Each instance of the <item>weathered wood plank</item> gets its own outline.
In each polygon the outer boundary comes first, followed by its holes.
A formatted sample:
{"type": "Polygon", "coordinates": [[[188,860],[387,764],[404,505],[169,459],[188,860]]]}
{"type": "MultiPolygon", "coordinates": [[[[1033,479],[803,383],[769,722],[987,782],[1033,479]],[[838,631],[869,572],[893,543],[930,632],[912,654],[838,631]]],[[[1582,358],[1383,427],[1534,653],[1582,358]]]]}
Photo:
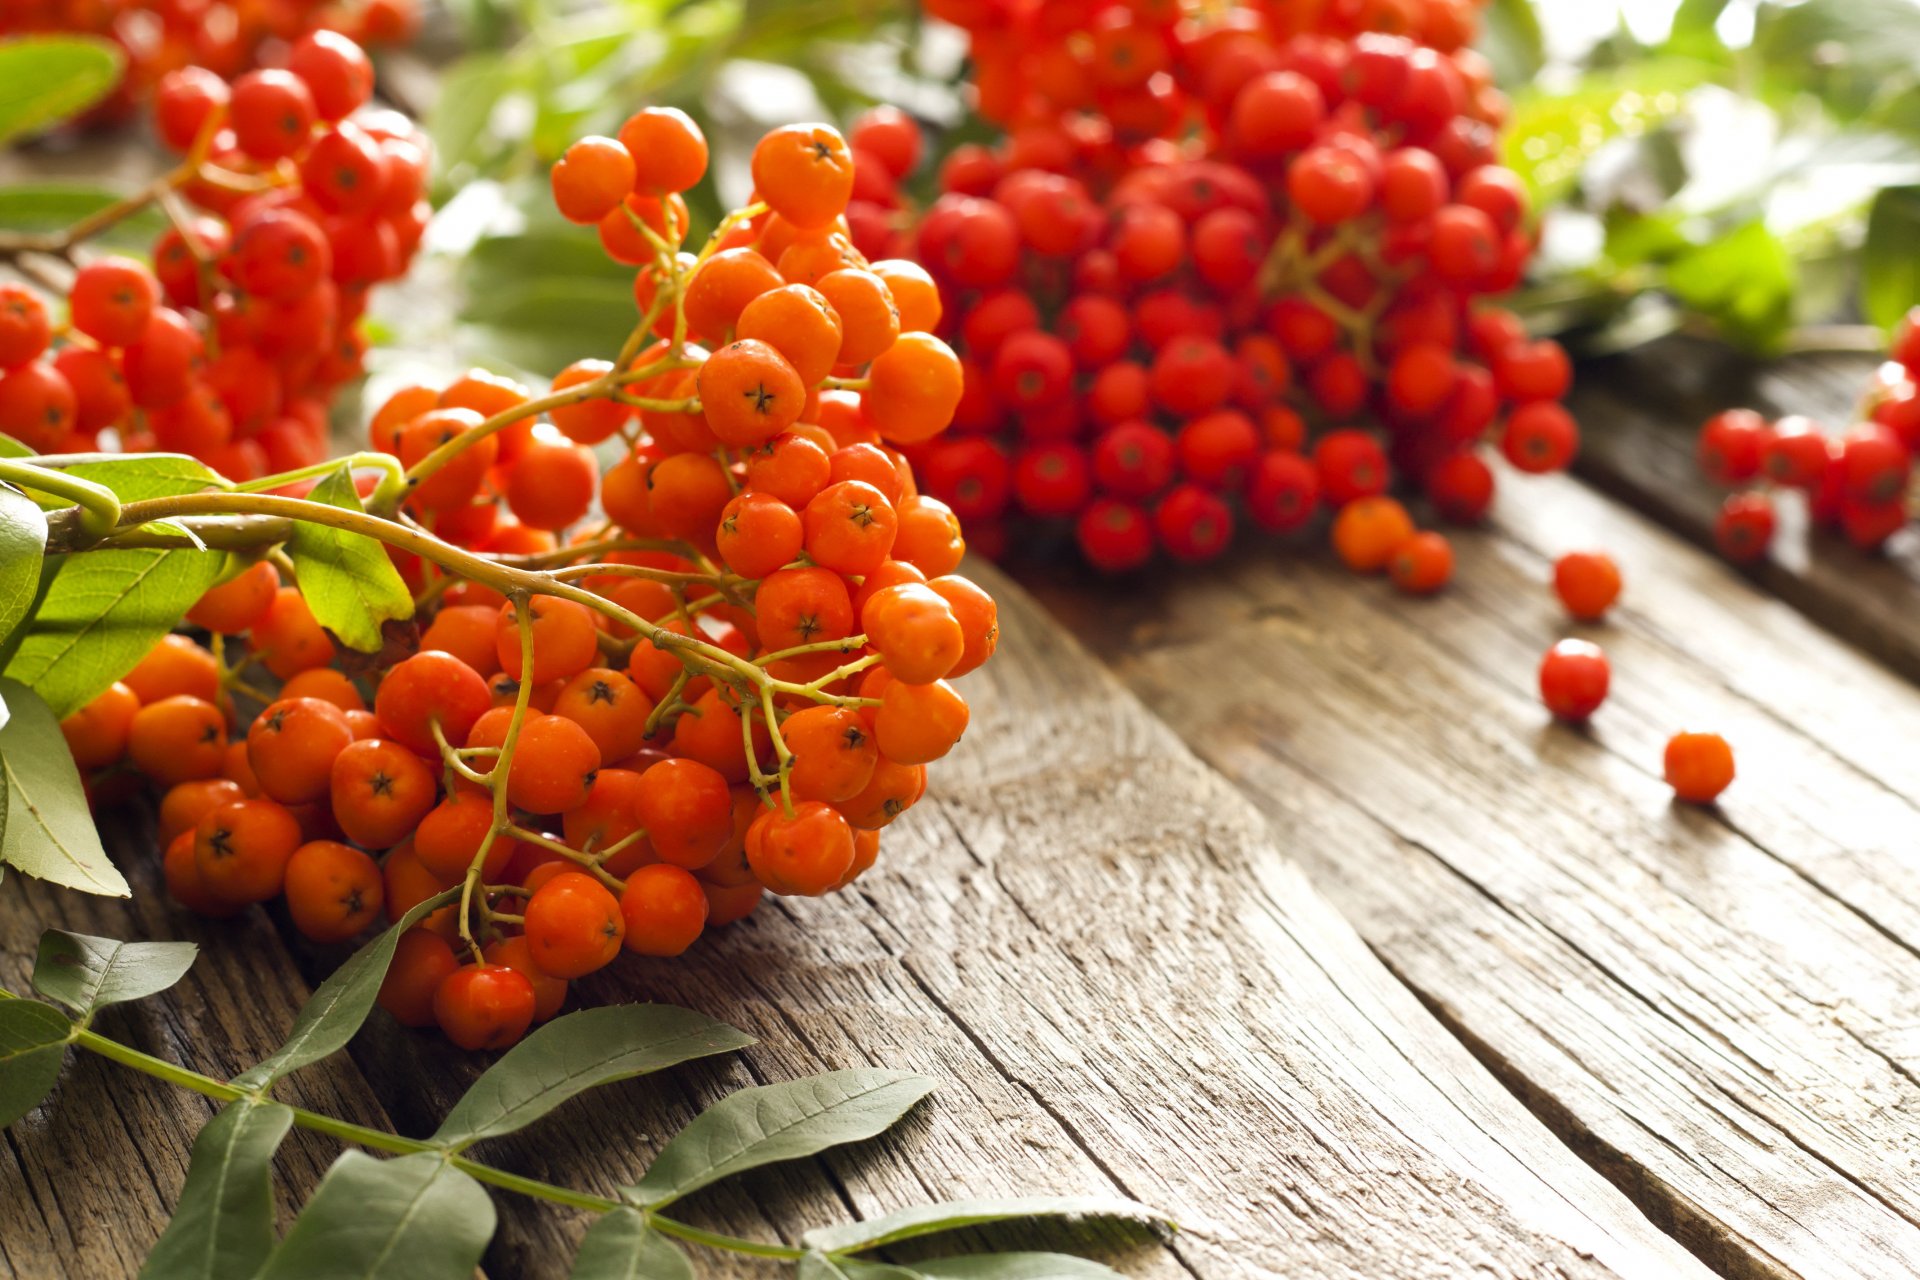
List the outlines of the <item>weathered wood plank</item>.
{"type": "MultiPolygon", "coordinates": [[[[1575,468],[1583,477],[1699,544],[1711,547],[1713,522],[1724,493],[1705,482],[1693,458],[1698,429],[1710,414],[1731,406],[1751,406],[1773,416],[1797,412],[1820,419],[1837,431],[1850,422],[1877,361],[1865,356],[1808,355],[1760,365],[1709,343],[1675,338],[1638,353],[1586,367],[1570,404],[1582,423],[1583,445],[1575,468]]],[[[1911,528],[1894,537],[1883,554],[1863,553],[1834,534],[1807,532],[1803,501],[1791,494],[1778,503],[1782,527],[1770,557],[1747,571],[1754,580],[1912,679],[1920,680],[1920,537],[1911,528]]]]}
{"type": "Polygon", "coordinates": [[[1914,889],[1899,860],[1920,835],[1907,769],[1875,763],[1920,715],[1920,695],[1703,555],[1565,480],[1515,484],[1501,504],[1502,530],[1460,538],[1460,584],[1436,601],[1413,602],[1319,561],[1253,549],[1217,571],[1128,592],[1055,578],[1040,592],[1188,742],[1260,802],[1289,848],[1385,961],[1557,1131],[1719,1271],[1736,1276],[1879,1276],[1920,1272],[1920,1198],[1914,1195],[1913,1121],[1920,1112],[1920,995],[1912,986],[1914,889]],[[1628,604],[1597,635],[1614,658],[1614,695],[1589,733],[1549,725],[1533,688],[1539,654],[1569,627],[1546,585],[1548,553],[1590,543],[1617,547],[1628,565],[1628,604]],[[1687,724],[1727,731],[1739,752],[1743,778],[1718,812],[1672,807],[1658,773],[1664,737],[1687,724]]]}
{"type": "MultiPolygon", "coordinates": [[[[165,1223],[183,1182],[193,1136],[214,1110],[201,1096],[104,1062],[89,1054],[70,1052],[62,1080],[48,1102],[0,1135],[0,1276],[34,1280],[131,1276],[165,1223]]],[[[96,1028],[146,1052],[225,1079],[273,1051],[308,989],[265,917],[256,912],[232,922],[202,922],[169,903],[161,886],[150,827],[141,816],[112,822],[108,833],[135,895],[128,901],[100,899],[52,888],[13,873],[0,888],[0,984],[25,993],[40,933],[50,926],[115,938],[184,938],[200,943],[203,952],[186,978],[168,994],[102,1011],[96,1028]]],[[[360,1123],[383,1126],[388,1123],[353,1063],[340,1058],[300,1073],[283,1086],[283,1099],[360,1123]]],[[[287,1222],[339,1150],[332,1141],[297,1129],[283,1145],[276,1167],[281,1218],[287,1222]]]]}
{"type": "MultiPolygon", "coordinates": [[[[918,1198],[999,1192],[1120,1191],[1164,1206],[1187,1226],[1165,1253],[1081,1235],[1129,1273],[1356,1277],[1688,1275],[1699,1269],[1519,1108],[1370,956],[1282,853],[1253,811],[996,573],[979,570],[1003,601],[1001,654],[973,684],[976,724],[963,748],[938,768],[933,796],[891,831],[880,865],[852,895],[775,905],[674,962],[624,962],[593,994],[676,1000],[763,1035],[739,1064],[681,1073],[685,1095],[627,1086],[616,1106],[575,1105],[528,1135],[494,1144],[488,1153],[515,1168],[602,1189],[630,1176],[694,1101],[757,1079],[867,1063],[924,1070],[951,1082],[896,1135],[827,1161],[830,1189],[813,1169],[777,1172],[700,1200],[701,1222],[767,1237],[825,1214],[873,1214],[918,1198]]],[[[425,1128],[472,1067],[412,1037],[378,1036],[359,1058],[408,1126],[425,1128]]],[[[565,1251],[580,1222],[507,1207],[491,1268],[528,1276],[565,1251]]],[[[997,1243],[1060,1243],[1060,1236],[997,1233],[997,1243]]]]}

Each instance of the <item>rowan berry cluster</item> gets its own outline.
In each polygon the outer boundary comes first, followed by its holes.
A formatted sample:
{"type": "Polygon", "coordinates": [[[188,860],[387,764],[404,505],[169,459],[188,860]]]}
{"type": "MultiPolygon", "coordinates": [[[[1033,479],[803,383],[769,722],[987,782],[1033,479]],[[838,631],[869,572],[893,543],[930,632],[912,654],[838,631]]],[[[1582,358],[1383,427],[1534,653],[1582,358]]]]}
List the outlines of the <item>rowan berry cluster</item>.
{"type": "MultiPolygon", "coordinates": [[[[939,281],[968,378],[954,437],[915,455],[928,489],[954,506],[979,544],[1001,542],[1004,517],[1071,523],[1087,559],[1107,570],[1142,565],[1159,549],[1189,562],[1220,554],[1240,521],[1283,533],[1390,488],[1397,472],[1421,487],[1441,517],[1471,522],[1488,508],[1495,481],[1480,452],[1491,441],[1524,472],[1563,468],[1577,445],[1577,426],[1558,402],[1570,382],[1570,362],[1556,343],[1529,340],[1515,315],[1485,302],[1516,284],[1532,250],[1525,189],[1495,158],[1494,139],[1504,106],[1479,56],[1457,45],[1472,16],[1464,5],[1337,5],[1342,32],[1362,21],[1432,14],[1440,49],[1399,34],[1295,32],[1279,11],[1244,3],[1191,14],[1185,6],[1087,1],[1045,6],[944,5],[947,16],[1010,22],[973,27],[983,105],[1010,128],[998,147],[961,145],[942,164],[942,194],[918,223],[918,255],[939,281]]],[[[1425,539],[1415,583],[1442,577],[1437,537],[1425,539]]],[[[1358,567],[1383,569],[1395,558],[1370,535],[1358,567]]],[[[1356,523],[1413,532],[1411,521],[1389,510],[1356,523]]],[[[875,160],[886,177],[910,150],[903,145],[875,160]]],[[[887,185],[876,176],[874,210],[884,213],[887,185]]]]}
{"type": "Polygon", "coordinates": [[[223,77],[233,78],[260,65],[275,65],[286,47],[315,32],[335,32],[368,47],[411,40],[421,21],[416,0],[147,0],[0,0],[0,33],[75,33],[102,36],[120,47],[127,59],[126,71],[110,98],[95,108],[90,118],[119,118],[136,111],[170,73],[189,67],[205,68],[223,77]]]}
{"type": "Polygon", "coordinates": [[[958,359],[926,331],[939,319],[934,286],[908,263],[867,263],[849,247],[842,218],[853,169],[844,141],[825,125],[775,129],[755,151],[756,202],[726,220],[698,254],[683,254],[684,191],[704,174],[706,142],[681,112],[646,109],[614,140],[584,139],[554,168],[554,195],[569,218],[597,223],[610,254],[636,265],[644,316],[615,361],[581,361],[556,376],[548,395],[476,371],[442,388],[403,387],[375,412],[361,466],[367,508],[399,507],[388,553],[416,596],[422,628],[390,665],[348,677],[298,590],[266,559],[242,568],[202,599],[187,620],[219,638],[210,649],[178,635],[65,725],[77,759],[91,769],[123,759],[168,788],[160,806],[169,886],[184,904],[216,915],[283,893],[296,926],[331,940],[427,904],[433,912],[404,936],[380,1000],[405,1023],[436,1023],[464,1047],[503,1047],[559,1008],[569,984],[629,951],[668,957],[753,909],[763,893],[819,895],[844,887],[874,863],[882,830],[924,794],[928,766],[958,742],[970,713],[950,682],[986,661],[998,640],[993,599],[956,571],[965,546],[952,512],[917,493],[912,469],[893,446],[939,435],[960,393],[958,359]],[[237,739],[230,694],[266,704],[237,739]],[[590,446],[617,443],[620,459],[602,477],[590,446]],[[285,684],[258,691],[254,667],[285,684]]]}
{"type": "Polygon", "coordinates": [[[85,237],[157,200],[172,220],[154,245],[152,266],[121,255],[87,259],[65,281],[67,320],[58,324],[43,297],[24,285],[0,284],[0,430],[45,453],[86,452],[110,445],[126,452],[161,450],[192,454],[238,482],[304,466],[325,457],[329,406],[336,388],[360,375],[366,342],[360,323],[371,286],[402,274],[426,227],[428,143],[419,129],[398,113],[368,108],[374,72],[362,48],[341,35],[320,31],[293,44],[284,69],[254,70],[229,83],[205,68],[189,67],[163,77],[152,105],[159,136],[186,158],[155,186],[44,244],[31,237],[11,246],[18,255],[64,267],[85,237]]]}
{"type": "Polygon", "coordinates": [[[1703,425],[1696,444],[1700,468],[1712,483],[1736,489],[1725,499],[1715,522],[1715,541],[1722,553],[1734,561],[1753,562],[1765,556],[1776,530],[1776,497],[1782,490],[1802,492],[1815,525],[1838,531],[1861,550],[1876,550],[1909,522],[1909,492],[1916,452],[1920,450],[1920,311],[1917,307],[1896,330],[1887,361],[1879,367],[1861,403],[1858,423],[1837,435],[1811,418],[1792,414],[1771,422],[1752,409],[1738,408],[1717,413],[1703,425]]]}

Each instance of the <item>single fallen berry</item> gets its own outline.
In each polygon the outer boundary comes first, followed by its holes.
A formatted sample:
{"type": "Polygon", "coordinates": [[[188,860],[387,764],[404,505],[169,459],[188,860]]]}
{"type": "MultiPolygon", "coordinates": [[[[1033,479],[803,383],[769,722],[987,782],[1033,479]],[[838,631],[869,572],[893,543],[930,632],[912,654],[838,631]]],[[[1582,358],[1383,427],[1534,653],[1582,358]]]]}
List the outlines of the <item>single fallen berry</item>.
{"type": "Polygon", "coordinates": [[[1597,621],[1603,618],[1619,596],[1622,586],[1621,572],[1612,557],[1606,551],[1570,551],[1555,562],[1553,582],[1555,592],[1570,615],[1582,621],[1597,621]]]}
{"type": "Polygon", "coordinates": [[[1702,805],[1712,804],[1736,777],[1733,750],[1720,734],[1683,732],[1674,735],[1665,746],[1663,769],[1665,778],[1679,800],[1702,805]]]}
{"type": "Polygon", "coordinates": [[[1581,639],[1564,639],[1555,643],[1544,656],[1538,675],[1542,701],[1556,718],[1573,723],[1584,723],[1597,711],[1607,697],[1610,681],[1610,665],[1599,645],[1581,639]]]}

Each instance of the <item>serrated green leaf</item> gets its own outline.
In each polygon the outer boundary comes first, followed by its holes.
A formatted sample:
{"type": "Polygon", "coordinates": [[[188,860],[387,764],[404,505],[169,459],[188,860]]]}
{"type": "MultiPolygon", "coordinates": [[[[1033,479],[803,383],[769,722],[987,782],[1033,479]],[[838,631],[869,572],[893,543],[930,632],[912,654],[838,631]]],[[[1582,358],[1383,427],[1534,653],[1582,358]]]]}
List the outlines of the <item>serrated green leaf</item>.
{"type": "Polygon", "coordinates": [[[809,1251],[799,1260],[795,1280],[922,1280],[917,1270],[891,1264],[828,1256],[817,1251],[809,1251]]]}
{"type": "Polygon", "coordinates": [[[184,615],[216,577],[224,556],[196,550],[126,550],[76,552],[65,558],[6,667],[5,675],[37,689],[57,718],[71,714],[129,671],[184,615]]]}
{"type": "MultiPolygon", "coordinates": [[[[51,183],[11,185],[0,189],[0,225],[17,232],[40,234],[57,232],[118,202],[125,193],[100,188],[68,184],[51,183]]],[[[147,208],[103,231],[88,243],[144,252],[150,250],[155,239],[168,225],[164,214],[156,207],[147,208]]]]}
{"type": "Polygon", "coordinates": [[[72,1024],[54,1008],[31,1000],[0,999],[0,1128],[5,1128],[40,1104],[56,1084],[72,1024]]]}
{"type": "Polygon", "coordinates": [[[294,1121],[293,1109],[272,1101],[247,1098],[231,1103],[200,1131],[193,1145],[187,1178],[169,1224],[144,1261],[138,1280],[215,1280],[256,1275],[274,1247],[271,1161],[294,1121]]]}
{"type": "Polygon", "coordinates": [[[583,1091],[697,1058],[744,1048],[754,1042],[751,1036],[695,1012],[669,1005],[638,1004],[587,1009],[561,1017],[536,1030],[483,1073],[456,1103],[431,1141],[457,1150],[478,1141],[517,1131],[583,1091]]]}
{"type": "MultiPolygon", "coordinates": [[[[302,593],[316,620],[352,649],[375,653],[383,646],[382,623],[412,617],[414,599],[380,543],[366,536],[302,520],[296,521],[287,545],[302,593]]],[[[309,500],[357,512],[363,510],[349,467],[343,466],[317,483],[309,495],[309,500]]]]}
{"type": "Polygon", "coordinates": [[[65,474],[92,481],[112,490],[122,503],[201,492],[206,490],[231,488],[232,484],[194,457],[178,454],[144,454],[120,458],[109,458],[76,463],[63,469],[65,474]]]}
{"type": "Polygon", "coordinates": [[[6,485],[0,485],[0,640],[4,640],[25,621],[38,590],[45,548],[47,528],[44,514],[23,492],[6,485]]]}
{"type": "Polygon", "coordinates": [[[570,1273],[570,1280],[692,1280],[695,1274],[687,1257],[674,1243],[649,1227],[643,1214],[631,1208],[619,1208],[600,1217],[583,1237],[570,1273]]]}
{"type": "Polygon", "coordinates": [[[351,1149],[339,1157],[260,1274],[257,1280],[470,1280],[495,1228],[495,1209],[485,1189],[469,1175],[445,1163],[438,1154],[421,1153],[383,1161],[351,1149]]]}
{"type": "Polygon", "coordinates": [[[171,987],[188,972],[197,954],[197,946],[189,942],[128,942],[49,929],[41,936],[31,981],[37,991],[63,1004],[84,1020],[106,1005],[140,999],[171,987]]]}
{"type": "Polygon", "coordinates": [[[36,878],[85,892],[122,897],[130,896],[129,886],[106,855],[90,813],[82,783],[56,718],[38,694],[12,679],[0,678],[0,694],[9,706],[9,719],[0,730],[0,770],[7,794],[5,832],[0,834],[0,860],[36,878]]]}
{"type": "Polygon", "coordinates": [[[810,1230],[801,1239],[808,1248],[834,1253],[870,1250],[925,1235],[1003,1221],[1038,1218],[1117,1218],[1145,1222],[1168,1222],[1166,1215],[1146,1205],[1125,1198],[1094,1196],[1066,1197],[1037,1196],[980,1198],[909,1207],[877,1218],[810,1230]]]}
{"type": "Polygon", "coordinates": [[[954,1256],[913,1263],[913,1270],[928,1280],[1110,1280],[1120,1274],[1102,1263],[1072,1255],[1048,1252],[1004,1252],[954,1256]]]}
{"type": "Polygon", "coordinates": [[[104,97],[118,81],[125,62],[124,54],[108,41],[86,37],[62,36],[0,39],[0,144],[45,128],[80,113],[104,97]]]}
{"type": "Polygon", "coordinates": [[[1871,205],[1861,263],[1861,307],[1870,322],[1890,331],[1920,299],[1920,207],[1920,188],[1907,187],[1882,190],[1871,205]]]}
{"type": "Polygon", "coordinates": [[[857,1069],[826,1073],[799,1080],[741,1090],[722,1099],[693,1120],[662,1149],[643,1178],[622,1193],[636,1203],[657,1208],[723,1178],[767,1164],[809,1156],[837,1145],[866,1139],[886,1131],[939,1083],[930,1077],[892,1070],[857,1069]]]}
{"type": "Polygon", "coordinates": [[[299,1011],[285,1043],[271,1055],[233,1080],[234,1086],[248,1090],[258,1090],[290,1072],[329,1056],[345,1046],[369,1015],[388,970],[401,935],[443,904],[439,894],[415,906],[390,928],[366,943],[321,984],[299,1011]]]}

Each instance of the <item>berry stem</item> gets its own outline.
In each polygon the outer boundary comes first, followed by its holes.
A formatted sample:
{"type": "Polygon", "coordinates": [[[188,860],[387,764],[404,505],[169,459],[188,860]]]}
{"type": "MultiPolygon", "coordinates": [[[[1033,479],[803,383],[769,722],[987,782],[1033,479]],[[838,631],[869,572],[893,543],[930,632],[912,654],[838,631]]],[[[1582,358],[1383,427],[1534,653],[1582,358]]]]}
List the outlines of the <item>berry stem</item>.
{"type": "Polygon", "coordinates": [[[89,545],[107,537],[121,521],[123,508],[111,489],[80,477],[71,476],[25,459],[0,459],[0,480],[74,502],[79,512],[79,531],[89,545]]]}

